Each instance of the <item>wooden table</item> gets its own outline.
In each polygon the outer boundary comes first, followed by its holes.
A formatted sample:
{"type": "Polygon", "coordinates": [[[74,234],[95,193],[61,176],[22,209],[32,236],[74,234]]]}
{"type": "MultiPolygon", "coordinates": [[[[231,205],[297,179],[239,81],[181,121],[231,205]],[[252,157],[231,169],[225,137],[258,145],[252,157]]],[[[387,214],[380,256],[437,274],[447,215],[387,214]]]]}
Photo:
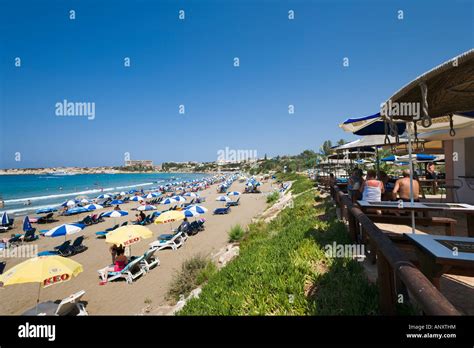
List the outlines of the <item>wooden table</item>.
{"type": "Polygon", "coordinates": [[[470,237],[474,237],[474,206],[472,205],[461,203],[441,203],[419,202],[413,202],[413,206],[411,202],[403,202],[403,208],[399,208],[397,201],[391,201],[371,202],[359,200],[358,203],[362,210],[373,209],[391,211],[407,211],[424,212],[435,211],[439,212],[441,211],[446,212],[446,211],[465,214],[466,215],[468,235],[470,237]]]}
{"type": "Polygon", "coordinates": [[[416,247],[417,257],[420,263],[420,269],[435,286],[439,289],[439,279],[444,273],[467,276],[474,276],[474,238],[441,236],[410,233],[405,233],[404,236],[416,247]]]}

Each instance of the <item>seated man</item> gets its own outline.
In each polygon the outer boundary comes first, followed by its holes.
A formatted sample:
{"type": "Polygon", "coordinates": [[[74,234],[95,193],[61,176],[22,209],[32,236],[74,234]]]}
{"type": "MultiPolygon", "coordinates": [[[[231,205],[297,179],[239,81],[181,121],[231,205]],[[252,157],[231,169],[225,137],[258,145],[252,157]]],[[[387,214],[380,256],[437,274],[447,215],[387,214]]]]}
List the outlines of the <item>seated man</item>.
{"type": "Polygon", "coordinates": [[[178,229],[178,231],[182,231],[185,232],[188,230],[190,224],[189,223],[187,218],[185,218],[181,224],[178,229]]]}
{"type": "MultiPolygon", "coordinates": [[[[396,181],[395,186],[392,192],[393,194],[393,199],[397,200],[397,193],[400,199],[406,202],[410,202],[410,174],[409,170],[403,170],[403,178],[401,178],[396,181]]],[[[419,201],[419,194],[420,188],[419,184],[417,180],[413,180],[413,193],[414,201],[419,201]]]]}

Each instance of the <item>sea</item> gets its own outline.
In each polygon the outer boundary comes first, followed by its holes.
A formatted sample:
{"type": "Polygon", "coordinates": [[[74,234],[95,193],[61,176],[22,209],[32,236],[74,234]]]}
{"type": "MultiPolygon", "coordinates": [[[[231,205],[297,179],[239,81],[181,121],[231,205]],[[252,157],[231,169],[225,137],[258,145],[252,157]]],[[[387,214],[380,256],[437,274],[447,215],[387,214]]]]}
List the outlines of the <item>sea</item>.
{"type": "Polygon", "coordinates": [[[209,174],[191,173],[176,173],[130,174],[85,174],[63,175],[0,175],[0,198],[4,203],[4,207],[0,208],[0,212],[6,211],[12,215],[25,215],[41,208],[56,207],[65,201],[80,196],[84,196],[90,199],[96,197],[102,193],[112,193],[137,189],[146,191],[158,186],[181,181],[190,181],[196,179],[202,179],[209,176],[209,174]]]}

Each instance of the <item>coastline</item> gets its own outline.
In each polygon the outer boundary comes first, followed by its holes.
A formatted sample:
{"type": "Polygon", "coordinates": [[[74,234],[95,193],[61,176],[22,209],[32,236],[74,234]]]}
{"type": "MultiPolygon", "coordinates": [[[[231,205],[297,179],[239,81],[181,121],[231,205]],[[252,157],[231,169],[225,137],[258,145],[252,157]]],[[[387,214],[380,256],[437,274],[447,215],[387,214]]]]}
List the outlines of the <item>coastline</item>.
{"type": "MultiPolygon", "coordinates": [[[[251,223],[253,218],[267,209],[266,194],[273,189],[270,181],[262,183],[260,194],[241,194],[241,204],[226,215],[211,215],[214,208],[222,207],[222,203],[215,200],[218,195],[216,183],[200,193],[206,200],[204,204],[210,211],[203,216],[206,220],[205,230],[189,238],[184,245],[177,250],[163,250],[156,254],[160,260],[160,265],[130,285],[123,282],[112,282],[100,287],[97,270],[110,263],[109,245],[102,239],[95,239],[95,232],[109,228],[116,224],[131,220],[136,212],[130,210],[140,205],[136,203],[122,204],[122,209],[129,211],[130,215],[120,218],[111,218],[100,224],[89,226],[80,233],[69,238],[73,240],[79,235],[85,235],[84,244],[89,248],[84,252],[70,257],[84,266],[84,272],[72,280],[41,292],[40,302],[62,299],[79,290],[86,290],[83,300],[87,302],[87,310],[90,315],[134,315],[141,314],[147,300],[153,308],[169,304],[166,298],[166,294],[175,274],[184,261],[197,254],[210,255],[228,244],[228,230],[237,223],[244,227],[251,223]]],[[[23,284],[25,285],[8,287],[2,290],[2,300],[0,304],[0,315],[19,315],[30,308],[34,307],[36,298],[30,295],[38,290],[36,284],[23,284]]],[[[162,233],[169,233],[171,226],[167,224],[152,224],[147,226],[153,233],[153,239],[149,239],[133,245],[132,254],[137,255],[143,254],[152,240],[162,233]]],[[[42,237],[35,243],[40,251],[49,250],[62,243],[63,238],[54,238],[42,237]]],[[[80,220],[85,214],[72,216],[59,216],[57,221],[51,224],[38,225],[39,229],[47,229],[65,223],[69,223],[80,220]]],[[[235,181],[231,190],[243,191],[246,184],[235,181]]],[[[23,261],[21,258],[6,259],[9,268],[23,261]]],[[[8,234],[21,232],[20,220],[8,234]]],[[[95,214],[111,209],[95,210],[95,214]]],[[[159,206],[159,210],[163,210],[164,206],[159,206]]],[[[176,222],[173,227],[177,227],[176,222]]]]}

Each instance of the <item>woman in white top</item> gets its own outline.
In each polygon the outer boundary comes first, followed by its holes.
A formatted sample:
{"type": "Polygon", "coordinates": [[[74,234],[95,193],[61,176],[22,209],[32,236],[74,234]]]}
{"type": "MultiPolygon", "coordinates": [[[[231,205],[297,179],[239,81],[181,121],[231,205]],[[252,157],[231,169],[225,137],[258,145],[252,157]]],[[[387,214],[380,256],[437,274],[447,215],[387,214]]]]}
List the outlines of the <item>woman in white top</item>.
{"type": "Polygon", "coordinates": [[[381,201],[382,194],[384,193],[384,186],[382,182],[376,179],[376,172],[373,170],[368,170],[366,180],[361,184],[360,190],[362,193],[362,200],[367,201],[371,201],[376,202],[381,201]]]}

